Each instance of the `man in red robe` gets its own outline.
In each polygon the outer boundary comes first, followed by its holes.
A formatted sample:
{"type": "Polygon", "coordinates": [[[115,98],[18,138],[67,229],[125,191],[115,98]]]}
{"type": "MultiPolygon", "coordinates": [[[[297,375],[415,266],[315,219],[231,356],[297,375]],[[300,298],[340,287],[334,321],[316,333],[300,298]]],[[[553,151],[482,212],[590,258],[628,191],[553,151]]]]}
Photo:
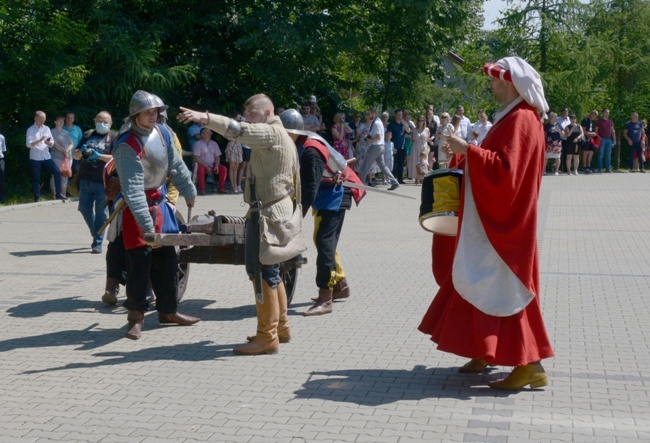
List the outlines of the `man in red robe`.
{"type": "Polygon", "coordinates": [[[459,232],[453,256],[453,264],[418,329],[430,335],[440,350],[471,358],[469,362],[458,370],[464,373],[476,373],[484,371],[488,365],[503,365],[516,367],[506,379],[490,383],[490,388],[516,390],[528,385],[533,388],[546,386],[547,378],[540,360],[554,356],[542,318],[539,297],[539,264],[536,234],[537,224],[537,204],[544,165],[545,137],[539,113],[544,115],[548,108],[539,74],[523,60],[517,57],[507,57],[494,64],[486,64],[484,72],[492,78],[490,84],[494,97],[502,106],[492,127],[480,146],[469,144],[459,137],[450,136],[446,147],[447,153],[465,155],[466,159],[459,222],[459,232]]]}

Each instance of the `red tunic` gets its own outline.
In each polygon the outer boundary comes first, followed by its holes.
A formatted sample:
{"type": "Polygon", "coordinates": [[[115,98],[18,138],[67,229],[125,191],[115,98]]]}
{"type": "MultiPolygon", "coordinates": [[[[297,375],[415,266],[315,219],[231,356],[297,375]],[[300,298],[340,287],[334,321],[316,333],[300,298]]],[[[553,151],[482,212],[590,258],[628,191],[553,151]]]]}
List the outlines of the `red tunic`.
{"type": "MultiPolygon", "coordinates": [[[[480,219],[492,247],[526,288],[534,294],[532,301],[517,314],[498,317],[484,313],[461,297],[454,287],[450,268],[418,329],[424,333],[430,334],[440,350],[471,358],[483,358],[490,364],[518,366],[553,356],[553,350],[548,339],[541,313],[539,298],[539,267],[536,235],[537,221],[537,203],[544,163],[545,141],[542,125],[534,108],[522,101],[491,128],[481,147],[470,145],[467,156],[468,167],[471,172],[472,193],[480,219]]],[[[461,236],[464,210],[464,188],[460,216],[461,236]]],[[[486,297],[498,297],[500,294],[485,294],[486,297]]]]}

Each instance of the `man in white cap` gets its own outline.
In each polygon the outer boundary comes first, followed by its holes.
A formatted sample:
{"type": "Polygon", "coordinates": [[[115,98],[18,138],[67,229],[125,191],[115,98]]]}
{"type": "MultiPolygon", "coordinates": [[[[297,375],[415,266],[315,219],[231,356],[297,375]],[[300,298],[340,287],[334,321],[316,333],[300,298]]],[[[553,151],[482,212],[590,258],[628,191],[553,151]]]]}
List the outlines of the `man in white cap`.
{"type": "Polygon", "coordinates": [[[540,360],[554,356],[541,315],[538,253],[536,236],[537,222],[537,203],[544,166],[545,140],[540,114],[544,117],[548,109],[540,76],[528,63],[517,57],[507,57],[494,64],[485,64],[484,72],[491,77],[490,87],[496,100],[502,104],[493,126],[479,147],[453,135],[444,147],[448,154],[465,155],[466,162],[458,240],[454,254],[453,264],[419,327],[420,331],[431,335],[440,350],[471,358],[459,371],[463,373],[481,373],[490,365],[515,366],[514,370],[506,379],[489,383],[491,389],[518,390],[526,386],[537,388],[547,385],[547,378],[540,360]]]}
{"type": "Polygon", "coordinates": [[[326,129],[325,125],[324,125],[322,117],[319,106],[317,104],[317,99],[315,95],[311,95],[308,101],[309,108],[309,112],[310,116],[308,118],[308,122],[310,118],[318,121],[317,125],[319,127],[315,129],[314,128],[313,132],[321,131],[326,129]]]}

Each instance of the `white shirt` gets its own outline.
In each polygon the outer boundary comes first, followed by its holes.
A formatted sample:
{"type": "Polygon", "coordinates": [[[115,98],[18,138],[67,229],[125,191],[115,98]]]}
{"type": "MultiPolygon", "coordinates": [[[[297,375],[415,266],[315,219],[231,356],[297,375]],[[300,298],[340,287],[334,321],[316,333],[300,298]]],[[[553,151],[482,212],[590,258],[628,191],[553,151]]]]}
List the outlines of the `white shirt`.
{"type": "Polygon", "coordinates": [[[44,140],[32,146],[32,143],[42,138],[43,136],[53,138],[49,126],[43,125],[39,128],[35,123],[32,126],[28,128],[26,135],[26,145],[30,150],[30,160],[42,161],[51,159],[51,156],[49,152],[49,147],[46,145],[44,140]]]}
{"type": "Polygon", "coordinates": [[[374,141],[369,144],[374,145],[379,145],[383,146],[385,137],[385,130],[383,124],[379,118],[375,118],[375,119],[371,125],[371,130],[369,131],[369,135],[371,139],[375,139],[379,135],[380,137],[378,141],[374,141]]]}
{"type": "Polygon", "coordinates": [[[471,121],[466,116],[462,116],[459,125],[460,137],[464,139],[465,140],[467,140],[470,134],[471,121]]]}
{"type": "Polygon", "coordinates": [[[485,125],[480,122],[480,120],[473,125],[472,131],[476,131],[479,135],[477,141],[479,143],[481,143],[485,137],[492,126],[492,122],[486,121],[485,125]]]}
{"type": "Polygon", "coordinates": [[[556,120],[556,122],[560,127],[563,131],[570,123],[570,119],[568,116],[565,118],[561,117],[563,116],[558,116],[556,120]]]}
{"type": "Polygon", "coordinates": [[[216,162],[216,158],[221,156],[222,153],[218,145],[214,140],[210,140],[208,144],[202,139],[197,140],[193,147],[193,155],[198,156],[200,161],[205,164],[213,168],[216,162]]]}
{"type": "Polygon", "coordinates": [[[6,143],[5,138],[4,136],[0,134],[0,159],[4,158],[4,152],[6,152],[6,143]]]}

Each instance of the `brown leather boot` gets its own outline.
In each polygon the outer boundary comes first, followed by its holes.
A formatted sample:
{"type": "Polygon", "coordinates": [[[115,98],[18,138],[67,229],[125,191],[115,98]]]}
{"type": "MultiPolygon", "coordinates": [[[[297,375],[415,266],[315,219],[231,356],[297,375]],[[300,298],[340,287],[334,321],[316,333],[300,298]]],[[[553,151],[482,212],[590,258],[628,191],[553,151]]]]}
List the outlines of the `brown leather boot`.
{"type": "Polygon", "coordinates": [[[315,304],[304,313],[304,316],[312,316],[328,314],[332,312],[332,300],[333,298],[331,289],[319,289],[319,296],[315,304]]]}
{"type": "MultiPolygon", "coordinates": [[[[288,316],[288,310],[286,290],[283,282],[278,284],[277,290],[279,309],[279,321],[277,329],[277,332],[279,343],[289,343],[291,339],[291,335],[288,316]]],[[[256,336],[247,336],[247,341],[252,342],[256,336]]]]}
{"type": "Polygon", "coordinates": [[[278,327],[280,312],[278,296],[278,290],[271,289],[264,280],[262,283],[264,303],[259,303],[256,298],[257,323],[257,332],[254,339],[248,343],[234,348],[233,352],[238,355],[278,354],[279,350],[278,327]]]}
{"type": "Polygon", "coordinates": [[[140,338],[144,320],[144,313],[137,311],[133,311],[129,310],[127,318],[128,323],[126,337],[135,340],[140,338]]]}
{"type": "Polygon", "coordinates": [[[102,296],[102,301],[109,305],[116,305],[118,300],[117,296],[119,292],[119,280],[115,278],[107,277],[106,282],[105,288],[105,292],[102,296]]]}
{"type": "Polygon", "coordinates": [[[332,294],[333,300],[348,298],[350,295],[350,290],[346,279],[345,277],[334,285],[332,294]]]}
{"type": "Polygon", "coordinates": [[[159,322],[162,324],[176,324],[182,326],[189,326],[197,323],[201,320],[198,318],[186,315],[177,312],[169,314],[158,313],[159,322]]]}

